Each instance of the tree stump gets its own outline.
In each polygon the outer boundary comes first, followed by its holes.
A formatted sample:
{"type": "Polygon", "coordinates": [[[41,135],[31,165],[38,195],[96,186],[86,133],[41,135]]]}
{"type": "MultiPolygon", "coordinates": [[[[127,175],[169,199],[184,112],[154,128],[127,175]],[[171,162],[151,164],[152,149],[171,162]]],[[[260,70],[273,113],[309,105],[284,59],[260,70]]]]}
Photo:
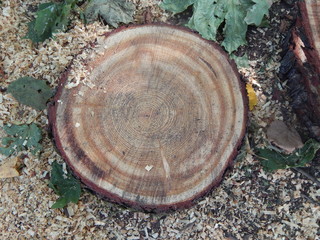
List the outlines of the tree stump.
{"type": "Polygon", "coordinates": [[[106,35],[102,41],[93,47],[93,53],[88,56],[82,68],[71,67],[63,76],[49,114],[49,118],[58,150],[76,175],[90,188],[101,195],[117,202],[148,211],[159,211],[188,206],[218,183],[235,156],[245,133],[247,118],[247,107],[245,91],[235,66],[217,44],[204,40],[194,33],[184,29],[163,25],[146,25],[123,28],[106,35]],[[79,71],[86,72],[84,82],[92,82],[89,86],[82,83],[70,89],[66,88],[71,74],[79,71]]]}
{"type": "Polygon", "coordinates": [[[288,82],[293,107],[296,111],[297,115],[305,126],[309,129],[310,135],[320,141],[320,1],[314,0],[306,0],[298,3],[299,10],[300,14],[297,19],[296,23],[292,30],[288,46],[283,47],[286,49],[286,53],[282,61],[280,72],[288,82]]]}

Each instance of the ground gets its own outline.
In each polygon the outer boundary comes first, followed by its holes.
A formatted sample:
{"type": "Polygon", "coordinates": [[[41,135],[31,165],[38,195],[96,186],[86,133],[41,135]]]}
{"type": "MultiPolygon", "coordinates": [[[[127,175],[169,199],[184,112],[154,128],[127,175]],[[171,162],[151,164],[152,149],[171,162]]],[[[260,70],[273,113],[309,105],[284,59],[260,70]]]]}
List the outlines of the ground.
{"type": "MultiPolygon", "coordinates": [[[[27,31],[27,24],[32,16],[32,12],[41,1],[21,0],[14,1],[4,0],[0,6],[0,91],[0,126],[9,123],[35,123],[42,127],[44,136],[42,143],[44,148],[41,154],[37,157],[25,151],[17,156],[21,165],[20,177],[0,179],[0,239],[231,239],[320,239],[320,204],[320,190],[312,181],[293,170],[279,170],[273,173],[268,173],[263,170],[260,163],[254,156],[253,151],[254,147],[269,144],[266,138],[266,127],[275,119],[283,120],[290,126],[296,126],[303,139],[306,140],[306,133],[297,121],[286,96],[286,83],[281,81],[277,74],[280,66],[281,54],[281,42],[285,37],[296,15],[296,9],[288,3],[293,1],[276,1],[270,11],[270,25],[265,28],[250,28],[248,34],[248,46],[240,48],[239,54],[247,53],[250,60],[249,67],[239,69],[243,81],[252,83],[259,99],[258,105],[249,113],[248,132],[244,140],[244,144],[239,156],[235,161],[233,168],[227,171],[221,184],[190,208],[162,214],[143,213],[105,201],[85,188],[79,202],[64,209],[51,209],[50,207],[58,197],[48,186],[48,173],[51,169],[51,163],[56,160],[63,162],[56,150],[48,130],[47,110],[38,111],[20,104],[5,90],[9,83],[23,76],[30,76],[48,81],[52,88],[56,87],[61,74],[71,61],[88,43],[96,40],[102,34],[113,29],[98,21],[85,27],[76,17],[67,33],[57,33],[54,40],[49,40],[34,46],[29,39],[23,39],[27,31]]],[[[165,22],[178,23],[182,20],[162,11],[158,6],[159,0],[134,0],[137,7],[135,22],[140,24],[147,22],[165,22]]],[[[319,158],[308,169],[319,178],[319,158]]],[[[2,156],[0,163],[9,160],[2,156]]]]}

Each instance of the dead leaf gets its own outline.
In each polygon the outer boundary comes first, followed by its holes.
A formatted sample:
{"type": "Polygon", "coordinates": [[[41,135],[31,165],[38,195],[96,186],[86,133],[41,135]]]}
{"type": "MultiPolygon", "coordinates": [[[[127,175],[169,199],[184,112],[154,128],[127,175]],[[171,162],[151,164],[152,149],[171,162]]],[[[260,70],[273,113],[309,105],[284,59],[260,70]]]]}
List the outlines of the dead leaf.
{"type": "Polygon", "coordinates": [[[251,112],[257,104],[258,103],[258,99],[256,94],[252,86],[252,84],[247,83],[246,85],[247,95],[249,99],[249,108],[251,112]]]}
{"type": "Polygon", "coordinates": [[[296,149],[301,148],[303,145],[302,141],[298,132],[294,129],[289,129],[286,124],[282,121],[278,120],[274,120],[270,125],[267,130],[267,136],[270,142],[271,142],[282,149],[289,153],[291,153],[296,149]]]}
{"type": "Polygon", "coordinates": [[[18,171],[17,170],[17,164],[18,160],[17,157],[10,159],[0,166],[0,178],[10,178],[15,177],[20,175],[18,171]]]}

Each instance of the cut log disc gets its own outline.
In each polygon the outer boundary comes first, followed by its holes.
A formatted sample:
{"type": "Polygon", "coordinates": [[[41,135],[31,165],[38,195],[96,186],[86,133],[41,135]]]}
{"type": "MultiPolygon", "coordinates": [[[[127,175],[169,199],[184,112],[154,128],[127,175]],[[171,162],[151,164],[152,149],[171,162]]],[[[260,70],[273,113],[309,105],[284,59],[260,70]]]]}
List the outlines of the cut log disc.
{"type": "Polygon", "coordinates": [[[84,69],[71,68],[63,77],[49,115],[56,144],[62,155],[77,176],[94,191],[114,201],[145,210],[165,210],[173,208],[188,206],[196,199],[207,192],[220,181],[225,170],[235,156],[245,132],[247,117],[247,104],[243,85],[240,81],[235,65],[217,45],[201,38],[197,35],[184,29],[163,25],[146,25],[119,29],[109,34],[94,47],[94,53],[87,58],[84,69]],[[84,82],[91,82],[92,85],[81,84],[70,89],[66,88],[70,74],[75,71],[86,71],[84,82]]]}

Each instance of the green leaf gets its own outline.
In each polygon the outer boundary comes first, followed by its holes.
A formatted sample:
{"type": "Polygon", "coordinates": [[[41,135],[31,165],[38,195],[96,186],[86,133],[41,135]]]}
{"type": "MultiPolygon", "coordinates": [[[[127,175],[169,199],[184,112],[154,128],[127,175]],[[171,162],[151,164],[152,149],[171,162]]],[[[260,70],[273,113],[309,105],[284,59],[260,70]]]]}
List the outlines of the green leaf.
{"type": "Polygon", "coordinates": [[[312,139],[311,139],[306,142],[302,148],[296,150],[291,154],[288,155],[274,150],[268,149],[257,149],[257,157],[260,159],[263,166],[266,171],[273,171],[279,169],[283,169],[297,167],[304,167],[308,163],[314,158],[316,153],[320,148],[320,143],[312,139]]]}
{"type": "Polygon", "coordinates": [[[224,39],[222,43],[222,46],[230,53],[236,50],[241,46],[247,44],[246,39],[247,25],[244,19],[246,15],[246,12],[242,5],[240,4],[239,0],[230,0],[228,1],[227,12],[225,16],[225,26],[223,31],[224,35],[224,39]]]}
{"type": "Polygon", "coordinates": [[[193,15],[189,21],[187,26],[199,32],[204,38],[212,40],[216,40],[216,34],[220,25],[224,20],[225,14],[226,16],[226,11],[224,3],[220,1],[216,3],[216,0],[197,0],[193,6],[193,15]]]}
{"type": "Polygon", "coordinates": [[[246,36],[248,25],[254,24],[257,25],[265,24],[265,17],[268,13],[270,6],[267,2],[267,0],[189,0],[185,1],[181,0],[164,0],[160,5],[163,9],[171,11],[175,13],[181,12],[187,9],[188,6],[193,5],[193,14],[187,25],[188,27],[197,31],[205,38],[211,40],[216,40],[216,36],[218,31],[224,23],[223,34],[224,38],[222,45],[226,50],[227,52],[231,53],[247,43],[246,36]]]}
{"type": "Polygon", "coordinates": [[[6,133],[12,137],[4,137],[2,140],[2,145],[5,147],[0,147],[0,153],[4,155],[9,156],[16,152],[19,152],[25,150],[29,150],[34,154],[38,153],[42,148],[41,144],[38,143],[42,138],[41,130],[33,123],[29,125],[5,125],[3,128],[6,133]]]}
{"type": "Polygon", "coordinates": [[[49,3],[44,5],[42,3],[39,7],[39,9],[36,14],[37,17],[36,17],[34,29],[38,36],[52,34],[51,30],[58,15],[58,11],[62,9],[60,4],[53,3],[49,3]]]}
{"type": "Polygon", "coordinates": [[[62,3],[56,3],[52,2],[48,3],[40,4],[36,13],[36,19],[28,23],[28,32],[25,38],[29,38],[34,42],[41,42],[51,37],[53,33],[60,31],[65,31],[68,25],[70,16],[72,10],[77,7],[76,4],[79,0],[67,0],[62,3]]]}
{"type": "Polygon", "coordinates": [[[247,54],[244,55],[240,57],[235,55],[236,54],[232,54],[231,53],[230,58],[234,60],[237,66],[237,67],[241,67],[245,68],[249,67],[249,60],[247,54]]]}
{"type": "Polygon", "coordinates": [[[54,209],[58,208],[62,208],[66,206],[67,206],[68,202],[66,198],[62,197],[61,197],[50,207],[54,209]]]}
{"type": "Polygon", "coordinates": [[[163,0],[161,4],[160,3],[160,7],[166,10],[170,11],[174,13],[179,13],[185,11],[188,7],[198,1],[196,0],[174,0],[176,1],[168,0],[163,0]]]}
{"type": "Polygon", "coordinates": [[[69,16],[71,13],[72,9],[72,5],[70,4],[65,4],[61,9],[58,16],[56,18],[51,31],[53,32],[51,33],[55,33],[61,30],[62,31],[66,31],[69,23],[69,16]]]}
{"type": "Polygon", "coordinates": [[[21,103],[32,107],[38,110],[42,110],[46,108],[46,101],[53,96],[53,92],[50,87],[46,84],[46,82],[42,80],[38,80],[31,77],[22,77],[11,83],[8,87],[8,92],[12,94],[14,98],[15,98],[21,103]]]}
{"type": "Polygon", "coordinates": [[[77,203],[80,197],[81,191],[80,182],[69,173],[65,174],[64,174],[62,166],[56,162],[52,162],[51,178],[49,183],[49,187],[53,189],[60,197],[52,206],[52,208],[62,208],[66,206],[69,202],[77,203]]]}
{"type": "Polygon", "coordinates": [[[262,23],[263,18],[264,20],[264,16],[268,15],[269,9],[272,6],[266,1],[268,0],[252,0],[255,4],[249,9],[245,18],[245,22],[249,25],[253,25],[260,26],[262,23]]]}
{"type": "Polygon", "coordinates": [[[38,35],[34,28],[35,26],[35,20],[34,20],[28,23],[28,31],[25,37],[23,38],[27,38],[31,40],[33,41],[31,42],[38,43],[36,42],[41,42],[48,38],[48,36],[42,35],[38,35]]]}
{"type": "Polygon", "coordinates": [[[135,9],[135,5],[131,2],[124,0],[92,0],[87,6],[84,12],[86,18],[89,24],[95,20],[100,16],[109,24],[116,28],[119,23],[123,23],[127,24],[133,21],[133,16],[135,9]]]}

